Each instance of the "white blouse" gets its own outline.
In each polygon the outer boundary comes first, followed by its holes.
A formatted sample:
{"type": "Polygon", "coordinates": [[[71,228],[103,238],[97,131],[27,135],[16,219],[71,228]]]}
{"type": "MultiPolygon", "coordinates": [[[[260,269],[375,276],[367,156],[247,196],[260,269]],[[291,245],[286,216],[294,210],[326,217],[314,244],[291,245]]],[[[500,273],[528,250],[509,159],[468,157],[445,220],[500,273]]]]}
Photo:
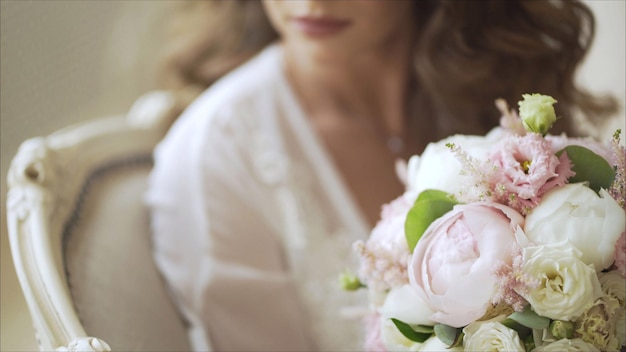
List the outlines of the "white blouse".
{"type": "Polygon", "coordinates": [[[181,116],[155,151],[155,165],[146,199],[151,209],[155,261],[169,285],[178,306],[188,323],[191,342],[196,350],[267,351],[362,350],[362,322],[346,313],[366,305],[365,292],[345,292],[339,287],[338,276],[346,268],[357,269],[356,256],[352,249],[353,241],[366,238],[370,229],[320,140],[307,119],[286,78],[282,61],[282,47],[275,45],[269,47],[247,63],[226,76],[201,95],[181,116]]]}

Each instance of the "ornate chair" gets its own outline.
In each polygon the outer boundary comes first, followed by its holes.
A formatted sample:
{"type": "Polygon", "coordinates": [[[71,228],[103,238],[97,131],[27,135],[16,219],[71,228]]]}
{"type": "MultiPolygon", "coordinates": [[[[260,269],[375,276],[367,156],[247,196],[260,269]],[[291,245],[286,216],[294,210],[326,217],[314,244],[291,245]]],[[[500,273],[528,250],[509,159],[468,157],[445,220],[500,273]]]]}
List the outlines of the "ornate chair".
{"type": "Polygon", "coordinates": [[[148,212],[142,201],[152,161],[151,152],[179,112],[172,96],[164,92],[151,92],[137,101],[127,115],[87,121],[61,130],[46,137],[34,138],[24,142],[12,162],[8,175],[7,218],[12,254],[19,280],[31,314],[41,350],[151,350],[173,351],[190,349],[185,324],[175,307],[159,274],[152,262],[148,212]]]}

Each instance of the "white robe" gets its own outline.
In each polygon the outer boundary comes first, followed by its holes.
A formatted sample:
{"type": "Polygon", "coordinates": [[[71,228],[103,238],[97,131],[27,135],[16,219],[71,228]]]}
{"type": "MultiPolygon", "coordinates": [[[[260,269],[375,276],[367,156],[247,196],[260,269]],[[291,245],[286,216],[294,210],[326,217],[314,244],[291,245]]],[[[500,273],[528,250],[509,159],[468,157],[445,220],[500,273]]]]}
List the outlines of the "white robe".
{"type": "Polygon", "coordinates": [[[366,307],[365,292],[342,292],[337,277],[346,268],[357,270],[357,261],[352,246],[354,240],[367,238],[370,228],[298,102],[285,76],[280,45],[272,45],[208,89],[182,114],[155,152],[155,165],[146,199],[151,209],[155,261],[169,284],[179,308],[188,321],[191,341],[196,350],[227,350],[284,351],[313,350],[362,350],[362,322],[358,319],[347,319],[343,313],[351,307],[366,307]]]}

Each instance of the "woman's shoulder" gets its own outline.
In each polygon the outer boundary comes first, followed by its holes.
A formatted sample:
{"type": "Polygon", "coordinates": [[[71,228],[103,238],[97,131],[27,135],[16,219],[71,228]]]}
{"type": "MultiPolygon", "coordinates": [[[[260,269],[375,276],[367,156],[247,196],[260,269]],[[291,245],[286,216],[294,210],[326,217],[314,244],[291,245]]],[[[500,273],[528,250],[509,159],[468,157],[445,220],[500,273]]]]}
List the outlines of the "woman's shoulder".
{"type": "Polygon", "coordinates": [[[237,125],[255,125],[262,124],[265,120],[275,118],[276,105],[280,104],[279,93],[285,81],[281,65],[280,49],[276,44],[266,48],[248,61],[223,77],[206,90],[189,105],[173,125],[170,134],[182,130],[196,134],[201,130],[205,132],[209,129],[217,133],[222,129],[230,129],[241,130],[237,125]]]}
{"type": "Polygon", "coordinates": [[[275,128],[280,104],[279,92],[284,81],[280,60],[280,52],[278,46],[270,46],[249,61],[225,76],[204,92],[188,107],[173,125],[167,135],[157,148],[155,158],[162,163],[171,160],[187,159],[193,163],[215,163],[226,169],[230,165],[251,164],[256,155],[264,149],[256,145],[258,141],[271,140],[279,144],[276,134],[281,129],[275,128]]]}
{"type": "Polygon", "coordinates": [[[275,101],[272,97],[276,95],[282,82],[283,76],[280,61],[280,51],[278,46],[274,45],[266,48],[248,61],[220,79],[200,95],[190,106],[189,110],[200,115],[219,112],[226,110],[234,110],[245,109],[263,103],[275,101]]]}

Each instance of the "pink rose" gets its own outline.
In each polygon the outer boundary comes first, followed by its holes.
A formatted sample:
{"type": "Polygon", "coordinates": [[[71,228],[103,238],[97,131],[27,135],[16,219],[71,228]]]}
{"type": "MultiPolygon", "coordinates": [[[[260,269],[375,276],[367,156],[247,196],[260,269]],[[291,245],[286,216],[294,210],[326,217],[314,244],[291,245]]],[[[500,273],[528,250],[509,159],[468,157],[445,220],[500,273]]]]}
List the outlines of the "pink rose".
{"type": "Polygon", "coordinates": [[[458,206],[431,224],[415,247],[408,270],[411,284],[435,313],[429,318],[434,321],[456,327],[462,327],[482,317],[486,312],[494,296],[497,277],[493,275],[494,263],[502,262],[511,264],[516,242],[515,231],[523,226],[524,217],[512,208],[494,202],[480,202],[458,206]]]}

